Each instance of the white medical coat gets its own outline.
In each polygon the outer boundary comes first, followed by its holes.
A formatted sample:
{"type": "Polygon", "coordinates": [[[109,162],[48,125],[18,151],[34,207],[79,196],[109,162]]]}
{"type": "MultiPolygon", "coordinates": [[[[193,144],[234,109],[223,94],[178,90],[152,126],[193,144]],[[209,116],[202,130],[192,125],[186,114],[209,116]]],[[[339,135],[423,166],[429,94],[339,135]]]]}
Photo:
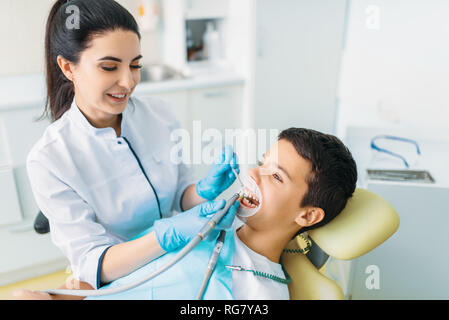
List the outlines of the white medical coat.
{"type": "Polygon", "coordinates": [[[170,140],[170,133],[179,126],[169,106],[157,98],[141,98],[131,97],[125,110],[122,115],[121,136],[117,137],[114,128],[95,128],[87,120],[77,106],[74,99],[70,109],[59,119],[48,126],[43,135],[33,147],[27,158],[27,169],[34,196],[38,206],[49,221],[52,241],[59,247],[70,262],[74,276],[96,288],[100,285],[100,267],[103,256],[110,246],[125,241],[150,227],[160,216],[156,196],[141,168],[144,170],[157,194],[163,216],[170,216],[173,210],[182,211],[180,205],[182,194],[189,185],[195,183],[190,169],[183,164],[175,164],[170,158],[172,147],[177,143],[170,140]]]}

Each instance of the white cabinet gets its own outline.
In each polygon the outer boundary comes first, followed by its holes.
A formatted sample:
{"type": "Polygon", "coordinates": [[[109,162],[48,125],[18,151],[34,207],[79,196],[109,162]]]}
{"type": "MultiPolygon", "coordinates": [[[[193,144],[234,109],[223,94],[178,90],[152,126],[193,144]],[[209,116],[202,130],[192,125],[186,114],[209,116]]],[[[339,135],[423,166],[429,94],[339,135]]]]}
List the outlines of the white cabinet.
{"type": "MultiPolygon", "coordinates": [[[[198,179],[203,178],[208,172],[213,156],[205,151],[205,147],[209,144],[209,150],[218,145],[211,144],[215,141],[208,141],[207,129],[215,129],[219,131],[222,139],[221,143],[234,143],[231,141],[225,141],[226,130],[241,128],[242,100],[242,86],[228,86],[222,87],[192,90],[190,94],[191,115],[193,124],[197,130],[193,131],[192,139],[201,139],[202,159],[202,164],[196,164],[194,167],[198,179]],[[202,136],[200,137],[194,134],[200,130],[202,136]]],[[[218,132],[209,130],[210,134],[215,136],[218,132]]]]}
{"type": "Polygon", "coordinates": [[[159,98],[163,100],[168,103],[171,107],[177,118],[180,123],[181,127],[186,129],[190,131],[191,129],[191,122],[189,116],[188,95],[189,95],[188,91],[184,90],[177,91],[173,91],[161,93],[149,94],[142,93],[139,95],[146,96],[150,96],[159,98]]]}
{"type": "Polygon", "coordinates": [[[447,229],[449,222],[447,199],[449,192],[449,188],[397,182],[391,183],[370,181],[366,187],[390,202],[397,211],[400,217],[400,225],[396,233],[384,243],[374,250],[355,260],[354,275],[352,289],[352,299],[357,300],[368,300],[379,299],[383,300],[410,299],[449,299],[449,278],[446,273],[449,268],[449,257],[447,253],[449,241],[449,236],[447,229]],[[367,285],[371,273],[368,269],[374,265],[378,271],[378,286],[373,288],[367,285]]]}
{"type": "Polygon", "coordinates": [[[449,193],[449,174],[447,167],[449,160],[449,143],[446,139],[423,130],[419,131],[405,127],[367,127],[349,126],[346,131],[345,143],[351,151],[357,164],[359,180],[358,185],[379,195],[394,207],[400,218],[399,228],[393,235],[378,247],[353,261],[351,291],[353,300],[392,299],[449,299],[449,278],[446,273],[449,268],[449,258],[448,252],[449,238],[448,228],[449,222],[449,211],[447,201],[449,193]],[[428,170],[435,180],[433,184],[408,181],[382,181],[367,178],[366,169],[377,167],[370,145],[371,138],[380,134],[403,136],[418,141],[422,153],[418,162],[409,169],[428,170]]]}
{"type": "MultiPolygon", "coordinates": [[[[35,217],[39,210],[35,203],[31,188],[29,184],[26,168],[26,158],[32,147],[42,135],[45,129],[50,124],[49,120],[45,120],[35,121],[42,113],[42,105],[34,103],[27,107],[3,109],[0,113],[0,125],[4,129],[0,128],[0,152],[8,155],[4,157],[6,162],[13,172],[14,181],[9,188],[10,192],[17,190],[18,201],[20,202],[20,211],[16,214],[24,219],[30,219],[35,217]]],[[[14,201],[14,197],[12,197],[8,204],[10,209],[14,201]]],[[[1,215],[8,214],[12,214],[12,211],[5,213],[2,206],[1,215]]]]}
{"type": "Polygon", "coordinates": [[[182,127],[186,129],[192,134],[193,130],[193,121],[201,122],[201,132],[208,128],[214,128],[219,130],[224,133],[225,129],[241,128],[241,122],[240,115],[242,112],[242,96],[243,86],[240,84],[232,84],[230,85],[221,85],[204,88],[196,88],[181,90],[176,90],[158,93],[147,93],[142,89],[135,95],[143,97],[149,96],[161,98],[171,106],[182,127]]]}
{"type": "Polygon", "coordinates": [[[40,115],[41,107],[33,103],[29,107],[11,108],[3,108],[0,113],[0,120],[2,124],[0,131],[0,146],[3,166],[0,166],[0,249],[1,254],[0,263],[0,285],[10,283],[60,270],[68,264],[60,251],[55,247],[50,238],[50,234],[44,235],[37,234],[33,228],[33,221],[39,210],[35,202],[29,183],[25,164],[27,155],[32,146],[43,133],[48,121],[35,121],[36,117],[40,115]]]}
{"type": "MultiPolygon", "coordinates": [[[[200,61],[209,64],[209,61],[204,59],[201,53],[203,42],[203,37],[207,22],[213,22],[219,34],[220,41],[220,45],[226,47],[227,42],[224,38],[229,37],[228,22],[229,18],[230,0],[162,0],[163,5],[162,16],[164,23],[163,32],[161,62],[177,70],[188,71],[195,74],[198,61],[192,61],[187,58],[189,49],[186,40],[188,37],[187,30],[191,32],[190,36],[194,42],[195,52],[201,54],[195,54],[200,61]]],[[[227,61],[227,50],[222,51],[219,58],[220,63],[227,61]]],[[[236,45],[232,50],[237,51],[240,49],[236,45]]],[[[192,51],[190,57],[192,59],[192,51]]]]}
{"type": "Polygon", "coordinates": [[[0,167],[0,201],[1,205],[0,216],[0,225],[6,225],[19,222],[22,218],[17,192],[12,169],[8,167],[0,167]]]}
{"type": "Polygon", "coordinates": [[[0,286],[25,279],[43,275],[63,269],[69,265],[68,261],[57,247],[52,242],[50,238],[50,234],[41,235],[36,233],[32,227],[32,221],[13,227],[0,228],[1,257],[0,262],[0,286]]]}
{"type": "Polygon", "coordinates": [[[0,213],[0,226],[19,222],[22,218],[17,192],[13,171],[10,165],[10,150],[5,132],[5,129],[3,124],[3,120],[0,116],[0,202],[1,206],[0,213]]]}
{"type": "Polygon", "coordinates": [[[203,128],[215,128],[221,131],[228,129],[232,129],[240,127],[240,119],[239,115],[242,107],[241,102],[242,91],[241,86],[228,86],[226,87],[221,87],[201,89],[192,90],[190,93],[190,101],[192,116],[192,120],[200,120],[203,128]]]}
{"type": "Polygon", "coordinates": [[[188,129],[190,136],[190,160],[194,163],[193,168],[198,178],[204,177],[210,165],[205,157],[203,156],[204,148],[211,143],[207,138],[208,129],[215,129],[219,131],[224,144],[225,140],[226,129],[230,129],[241,128],[242,96],[243,87],[240,83],[230,85],[221,85],[204,88],[194,88],[186,90],[179,90],[160,93],[146,93],[143,91],[138,92],[140,96],[149,96],[158,97],[170,104],[183,128],[188,129]],[[201,146],[200,156],[192,154],[198,151],[194,146],[201,146]],[[197,162],[201,160],[201,164],[197,162]]]}

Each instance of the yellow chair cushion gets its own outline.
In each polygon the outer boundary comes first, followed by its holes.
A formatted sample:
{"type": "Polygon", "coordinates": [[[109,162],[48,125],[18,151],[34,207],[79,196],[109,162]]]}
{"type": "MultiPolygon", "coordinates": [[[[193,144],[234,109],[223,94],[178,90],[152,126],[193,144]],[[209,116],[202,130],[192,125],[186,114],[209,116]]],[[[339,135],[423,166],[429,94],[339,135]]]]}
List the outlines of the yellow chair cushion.
{"type": "MultiPolygon", "coordinates": [[[[291,300],[343,300],[344,296],[343,292],[339,286],[332,280],[328,278],[318,271],[305,255],[300,253],[283,253],[281,260],[285,269],[290,276],[292,280],[288,287],[291,300]]],[[[285,248],[291,249],[295,249],[299,248],[294,238],[285,248]]]]}
{"type": "Polygon", "coordinates": [[[357,188],[342,212],[329,223],[319,228],[308,231],[309,235],[324,252],[337,259],[344,260],[354,259],[367,253],[377,247],[395,233],[399,226],[399,217],[395,209],[384,199],[372,192],[364,189],[357,188]]]}

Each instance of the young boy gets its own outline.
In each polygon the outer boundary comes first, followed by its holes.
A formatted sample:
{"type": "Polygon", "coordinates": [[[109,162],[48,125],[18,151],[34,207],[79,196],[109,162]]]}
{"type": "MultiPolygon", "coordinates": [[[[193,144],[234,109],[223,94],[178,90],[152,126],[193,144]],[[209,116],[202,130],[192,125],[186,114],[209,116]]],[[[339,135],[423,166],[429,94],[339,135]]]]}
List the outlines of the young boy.
{"type": "MultiPolygon", "coordinates": [[[[257,186],[258,193],[252,192],[260,204],[257,213],[247,218],[244,224],[234,223],[233,238],[232,265],[243,267],[245,271],[237,268],[232,269],[232,289],[223,284],[222,289],[230,291],[228,296],[237,299],[289,299],[288,287],[284,280],[286,277],[280,264],[280,257],[284,248],[290,240],[300,233],[326,224],[342,211],[355,189],[357,177],[356,165],[349,151],[338,138],[309,129],[291,128],[281,131],[278,141],[264,156],[259,166],[247,172],[251,179],[257,186]],[[245,270],[252,270],[272,276],[266,278],[245,270]]],[[[195,296],[183,296],[184,290],[176,290],[177,286],[187,288],[191,278],[186,270],[185,283],[178,279],[172,282],[155,282],[151,290],[155,292],[163,287],[163,283],[167,286],[172,286],[173,298],[195,299],[195,296]]],[[[15,293],[15,298],[48,299],[71,298],[67,296],[51,295],[23,290],[15,293]]],[[[152,262],[127,276],[112,282],[112,286],[126,283],[147,274],[151,269],[152,262]]],[[[195,249],[189,255],[178,263],[178,267],[194,269],[195,249]]],[[[141,293],[149,291],[148,286],[145,290],[131,289],[126,298],[143,299],[150,297],[141,293]]],[[[218,274],[217,278],[211,277],[210,286],[225,281],[218,276],[224,272],[216,269],[213,274],[218,274]]],[[[252,205],[242,199],[241,210],[250,210],[252,205]]],[[[159,276],[168,279],[176,275],[165,272],[159,276]]],[[[87,284],[82,283],[81,289],[87,288],[87,284]]],[[[204,269],[200,269],[194,272],[204,273],[204,269]]],[[[110,296],[107,298],[119,298],[124,296],[110,296]]],[[[194,287],[199,287],[195,282],[194,287]]],[[[226,267],[217,265],[223,269],[226,267]]]]}

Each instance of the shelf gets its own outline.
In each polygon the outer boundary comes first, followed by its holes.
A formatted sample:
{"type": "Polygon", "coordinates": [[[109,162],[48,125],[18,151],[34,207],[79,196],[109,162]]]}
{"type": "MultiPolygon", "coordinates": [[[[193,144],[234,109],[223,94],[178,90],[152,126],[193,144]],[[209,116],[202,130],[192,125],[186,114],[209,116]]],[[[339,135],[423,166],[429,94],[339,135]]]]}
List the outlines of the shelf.
{"type": "Polygon", "coordinates": [[[173,91],[197,89],[221,86],[244,84],[245,80],[244,78],[233,73],[213,73],[205,72],[202,74],[194,77],[182,79],[170,80],[158,82],[143,82],[138,85],[135,90],[135,94],[144,93],[148,94],[155,93],[161,93],[173,91]]]}

